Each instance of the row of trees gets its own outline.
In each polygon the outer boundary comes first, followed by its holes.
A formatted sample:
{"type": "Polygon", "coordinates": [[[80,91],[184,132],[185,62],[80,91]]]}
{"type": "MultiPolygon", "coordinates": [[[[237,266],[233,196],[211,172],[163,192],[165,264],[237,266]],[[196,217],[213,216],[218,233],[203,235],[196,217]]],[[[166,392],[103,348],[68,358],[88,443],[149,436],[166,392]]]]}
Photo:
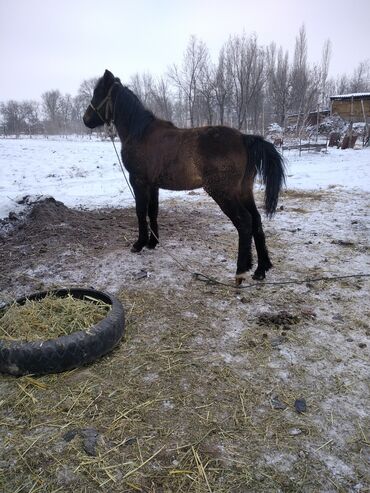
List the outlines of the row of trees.
{"type": "MultiPolygon", "coordinates": [[[[286,115],[294,113],[298,114],[297,132],[304,124],[309,111],[329,108],[329,97],[335,93],[360,92],[370,91],[370,61],[360,63],[351,76],[346,74],[335,80],[328,77],[331,54],[331,44],[328,39],[323,46],[321,63],[313,64],[308,63],[306,30],[303,25],[296,38],[294,54],[291,60],[288,52],[272,43],[266,47],[260,45],[256,35],[249,36],[245,34],[232,36],[222,46],[216,62],[212,61],[206,44],[193,35],[190,39],[181,64],[170,66],[165,75],[156,80],[150,73],[136,74],[130,78],[129,85],[147,107],[160,117],[169,120],[180,126],[198,126],[208,124],[226,124],[243,130],[263,133],[269,123],[274,122],[284,126],[286,115]]],[[[89,79],[81,84],[77,96],[63,95],[57,90],[45,92],[41,97],[41,103],[32,101],[1,103],[0,112],[3,122],[3,132],[9,134],[30,133],[81,133],[86,132],[81,120],[83,113],[91,98],[96,79],[89,79]]]]}
{"type": "Polygon", "coordinates": [[[2,131],[5,135],[36,134],[61,134],[84,133],[85,129],[82,122],[82,116],[91,97],[92,91],[87,97],[84,93],[83,90],[86,85],[92,85],[92,83],[84,82],[81,86],[78,95],[73,98],[70,94],[62,95],[59,90],[53,90],[43,93],[41,97],[41,103],[37,101],[24,101],[18,102],[13,100],[0,104],[0,114],[2,117],[2,131]]]}

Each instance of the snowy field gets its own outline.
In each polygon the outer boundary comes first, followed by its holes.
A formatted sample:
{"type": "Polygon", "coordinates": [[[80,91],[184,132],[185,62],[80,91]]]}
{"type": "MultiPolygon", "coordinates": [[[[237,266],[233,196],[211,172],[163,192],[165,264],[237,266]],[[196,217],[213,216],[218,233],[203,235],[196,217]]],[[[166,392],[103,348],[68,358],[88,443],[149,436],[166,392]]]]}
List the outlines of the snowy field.
{"type": "MultiPolygon", "coordinates": [[[[123,207],[132,206],[133,200],[123,177],[111,142],[85,139],[50,139],[0,139],[0,218],[6,217],[10,211],[16,211],[20,209],[16,202],[26,195],[50,195],[70,207],[98,208],[105,207],[123,207]]],[[[343,150],[331,149],[326,153],[311,153],[303,152],[300,157],[296,151],[285,152],[288,169],[287,189],[324,189],[335,186],[370,191],[370,148],[363,150],[343,150]]],[[[160,199],[178,197],[196,200],[195,196],[190,195],[186,192],[170,192],[161,190],[160,199]]],[[[121,145],[117,143],[118,151],[121,145]]]]}

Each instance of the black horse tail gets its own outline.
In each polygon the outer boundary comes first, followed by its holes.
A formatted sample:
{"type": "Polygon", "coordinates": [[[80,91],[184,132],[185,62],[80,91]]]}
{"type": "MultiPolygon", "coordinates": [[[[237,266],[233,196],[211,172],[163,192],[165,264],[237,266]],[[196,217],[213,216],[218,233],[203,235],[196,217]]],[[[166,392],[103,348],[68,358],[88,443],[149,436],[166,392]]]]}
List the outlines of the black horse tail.
{"type": "Polygon", "coordinates": [[[247,152],[248,168],[252,166],[255,171],[262,179],[263,184],[265,184],[265,206],[266,214],[270,217],[275,213],[280,191],[285,182],[285,169],[284,162],[282,157],[273,144],[267,141],[262,136],[247,135],[243,135],[244,144],[247,152]]]}

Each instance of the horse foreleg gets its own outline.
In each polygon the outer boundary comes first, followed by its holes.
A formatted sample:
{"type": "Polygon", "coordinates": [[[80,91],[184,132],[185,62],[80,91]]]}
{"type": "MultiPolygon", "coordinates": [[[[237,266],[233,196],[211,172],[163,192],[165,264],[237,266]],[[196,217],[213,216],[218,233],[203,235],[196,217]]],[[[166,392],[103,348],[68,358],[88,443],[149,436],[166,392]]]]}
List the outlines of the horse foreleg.
{"type": "Polygon", "coordinates": [[[130,252],[136,253],[141,251],[143,247],[147,245],[148,241],[148,228],[147,219],[149,199],[149,192],[148,188],[142,185],[137,183],[134,178],[129,177],[134,191],[135,196],[136,208],[136,212],[138,221],[139,231],[139,236],[137,241],[133,245],[130,252]]]}
{"type": "Polygon", "coordinates": [[[150,227],[151,231],[149,240],[146,246],[150,249],[154,249],[158,243],[158,225],[157,221],[158,211],[158,201],[159,191],[157,187],[154,187],[151,189],[149,203],[148,214],[150,221],[150,227]]]}

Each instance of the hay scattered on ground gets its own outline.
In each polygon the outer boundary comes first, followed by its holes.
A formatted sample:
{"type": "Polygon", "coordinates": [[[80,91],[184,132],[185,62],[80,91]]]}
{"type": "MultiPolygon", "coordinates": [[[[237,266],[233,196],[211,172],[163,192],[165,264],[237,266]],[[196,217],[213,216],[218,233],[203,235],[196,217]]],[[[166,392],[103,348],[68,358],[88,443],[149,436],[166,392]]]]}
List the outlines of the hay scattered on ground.
{"type": "Polygon", "coordinates": [[[0,338],[8,340],[15,340],[19,339],[28,341],[53,338],[59,337],[63,335],[67,335],[80,330],[85,330],[105,318],[107,313],[110,309],[110,305],[98,300],[87,299],[81,300],[70,295],[62,298],[51,294],[40,300],[27,300],[24,305],[14,303],[7,308],[0,312],[0,338]]]}
{"type": "MultiPolygon", "coordinates": [[[[366,492],[370,483],[368,463],[369,454],[368,381],[370,314],[365,301],[370,289],[366,278],[335,283],[322,282],[280,286],[262,285],[256,289],[233,290],[198,282],[179,270],[162,247],[133,256],[125,245],[136,238],[136,220],[134,208],[107,212],[72,212],[54,223],[25,226],[0,253],[6,260],[6,292],[12,294],[38,288],[35,283],[43,282],[47,290],[73,281],[115,293],[124,305],[126,317],[125,339],[109,354],[87,367],[55,375],[15,377],[3,376],[0,380],[0,491],[7,493],[23,492],[104,493],[252,493],[366,492]],[[307,412],[297,413],[295,402],[304,398],[307,412]],[[37,252],[34,258],[24,255],[25,248],[37,252]],[[150,273],[148,277],[134,278],[143,269],[150,273]],[[49,251],[39,253],[46,241],[49,251]]],[[[331,242],[349,238],[367,246],[367,202],[359,196],[338,191],[338,196],[325,196],[319,201],[308,196],[284,197],[284,208],[271,223],[264,223],[275,268],[267,280],[304,279],[348,271],[361,272],[366,264],[365,252],[331,242]],[[291,214],[293,207],[303,207],[310,211],[303,222],[298,214],[291,214]],[[348,209],[356,202],[358,206],[353,223],[348,209]]],[[[162,242],[182,261],[221,280],[234,271],[238,240],[231,224],[214,205],[173,202],[161,205],[162,242]]]]}

